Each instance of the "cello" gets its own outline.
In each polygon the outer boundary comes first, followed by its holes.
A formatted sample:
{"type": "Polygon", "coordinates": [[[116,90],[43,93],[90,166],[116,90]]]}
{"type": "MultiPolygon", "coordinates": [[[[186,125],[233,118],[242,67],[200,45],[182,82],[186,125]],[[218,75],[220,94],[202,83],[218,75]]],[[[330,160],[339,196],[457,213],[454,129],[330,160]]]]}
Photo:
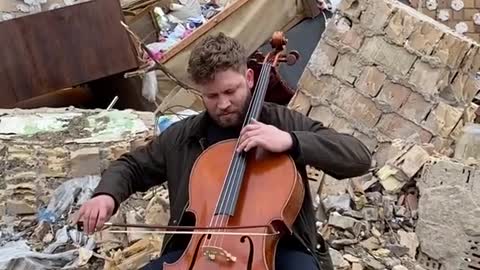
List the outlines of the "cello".
{"type": "MultiPolygon", "coordinates": [[[[300,210],[305,192],[301,177],[292,158],[287,153],[272,153],[259,148],[253,149],[248,152],[236,152],[238,139],[231,139],[216,143],[205,150],[197,159],[191,171],[189,185],[189,204],[187,210],[195,216],[195,225],[193,229],[207,229],[204,233],[193,233],[189,243],[181,257],[174,263],[164,263],[164,270],[184,270],[188,269],[209,270],[240,270],[273,270],[276,246],[282,235],[286,233],[292,233],[293,224],[300,210]]],[[[242,127],[259,118],[267,89],[271,69],[283,61],[292,66],[300,55],[296,52],[284,53],[287,41],[282,32],[275,32],[270,42],[273,49],[264,57],[259,54],[254,55],[257,61],[262,61],[262,68],[242,127]]]]}

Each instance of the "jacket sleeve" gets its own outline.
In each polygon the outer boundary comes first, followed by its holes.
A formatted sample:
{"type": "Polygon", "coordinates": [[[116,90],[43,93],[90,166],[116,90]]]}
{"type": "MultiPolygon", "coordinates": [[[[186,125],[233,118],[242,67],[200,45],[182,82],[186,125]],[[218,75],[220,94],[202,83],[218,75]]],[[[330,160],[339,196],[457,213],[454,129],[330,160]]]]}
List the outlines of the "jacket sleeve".
{"type": "Polygon", "coordinates": [[[97,196],[103,194],[111,195],[115,201],[115,213],[120,203],[127,199],[131,194],[148,190],[151,186],[162,184],[166,179],[166,161],[165,154],[167,145],[165,142],[166,136],[161,134],[142,147],[141,146],[130,152],[124,154],[116,160],[111,162],[110,166],[103,172],[99,185],[95,189],[93,196],[97,196]]]}
{"type": "Polygon", "coordinates": [[[304,165],[310,165],[328,174],[337,179],[342,179],[359,176],[367,173],[371,166],[371,154],[366,146],[359,140],[351,135],[337,132],[333,129],[325,127],[321,122],[312,119],[298,112],[286,109],[282,111],[280,117],[287,120],[289,124],[288,130],[292,136],[294,142],[291,151],[292,155],[297,163],[304,165]]]}

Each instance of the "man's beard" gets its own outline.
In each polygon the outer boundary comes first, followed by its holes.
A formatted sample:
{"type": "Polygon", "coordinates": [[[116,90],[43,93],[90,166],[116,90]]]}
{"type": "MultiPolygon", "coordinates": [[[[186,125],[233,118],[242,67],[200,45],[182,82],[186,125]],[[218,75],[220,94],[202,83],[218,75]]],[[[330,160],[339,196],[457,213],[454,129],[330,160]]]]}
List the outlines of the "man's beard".
{"type": "Polygon", "coordinates": [[[220,116],[215,115],[215,116],[210,115],[210,116],[217,124],[218,125],[224,128],[240,128],[243,124],[249,108],[251,99],[251,95],[248,95],[240,111],[241,112],[235,112],[236,116],[235,122],[231,122],[223,121],[221,120],[220,116]]]}

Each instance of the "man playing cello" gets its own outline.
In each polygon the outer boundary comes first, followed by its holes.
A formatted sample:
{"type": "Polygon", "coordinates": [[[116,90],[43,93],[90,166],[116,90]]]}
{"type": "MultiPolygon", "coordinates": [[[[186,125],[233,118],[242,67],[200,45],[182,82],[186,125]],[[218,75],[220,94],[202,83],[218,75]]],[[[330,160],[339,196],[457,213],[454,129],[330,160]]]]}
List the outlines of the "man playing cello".
{"type": "MultiPolygon", "coordinates": [[[[193,226],[192,221],[184,213],[188,203],[188,187],[191,168],[199,155],[209,146],[225,139],[239,138],[238,151],[248,151],[255,147],[259,147],[271,152],[285,152],[290,154],[302,176],[305,189],[305,198],[293,228],[293,235],[288,234],[282,237],[276,250],[275,264],[276,270],[297,269],[307,270],[320,269],[333,269],[326,244],[316,232],[314,209],[305,169],[305,165],[311,165],[338,179],[360,176],[367,172],[371,164],[371,155],[365,146],[353,136],[339,133],[300,113],[290,110],[284,106],[265,102],[258,121],[252,123],[241,129],[252,96],[251,90],[254,85],[254,75],[252,70],[247,68],[247,56],[243,47],[235,40],[221,34],[206,37],[192,52],[188,64],[188,71],[196,87],[200,91],[206,111],[175,123],[146,145],[124,155],[112,162],[109,168],[103,173],[102,178],[92,198],[80,208],[76,221],[82,221],[86,232],[91,233],[100,228],[117,211],[119,204],[135,192],[144,191],[167,180],[170,200],[170,226],[184,225],[193,226]]],[[[162,269],[163,262],[173,263],[181,256],[189,242],[189,235],[165,235],[161,257],[147,265],[144,269],[162,269]]]]}

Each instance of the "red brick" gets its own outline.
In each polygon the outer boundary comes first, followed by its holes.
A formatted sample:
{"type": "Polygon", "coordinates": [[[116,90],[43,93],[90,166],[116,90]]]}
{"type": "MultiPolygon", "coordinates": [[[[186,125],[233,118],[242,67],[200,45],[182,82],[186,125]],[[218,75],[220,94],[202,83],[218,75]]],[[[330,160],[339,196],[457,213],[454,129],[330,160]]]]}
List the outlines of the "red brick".
{"type": "Polygon", "coordinates": [[[409,96],[404,104],[398,112],[407,119],[412,121],[415,123],[420,124],[429,112],[433,105],[425,100],[422,95],[412,92],[409,96]]]}
{"type": "Polygon", "coordinates": [[[477,9],[464,9],[464,19],[467,20],[473,20],[473,16],[474,14],[479,12],[479,10],[477,9]]]}
{"type": "Polygon", "coordinates": [[[363,125],[367,127],[374,127],[381,115],[381,111],[377,108],[375,104],[371,99],[367,98],[362,95],[358,93],[352,88],[344,86],[340,89],[338,98],[335,102],[342,110],[346,112],[349,117],[356,122],[363,125]]]}
{"type": "Polygon", "coordinates": [[[391,82],[387,82],[383,87],[379,94],[375,99],[378,103],[388,111],[395,111],[400,108],[402,104],[404,104],[411,92],[411,90],[399,84],[396,84],[391,82]]]}
{"type": "Polygon", "coordinates": [[[438,6],[437,9],[451,8],[450,7],[450,1],[448,0],[438,0],[437,2],[438,6]]]}
{"type": "Polygon", "coordinates": [[[464,14],[463,10],[461,10],[457,11],[453,10],[453,14],[452,16],[453,20],[460,20],[460,21],[464,19],[464,14]]]}
{"type": "Polygon", "coordinates": [[[392,139],[406,139],[413,136],[416,136],[415,141],[419,143],[425,143],[429,142],[432,137],[432,134],[411,122],[394,113],[390,113],[382,116],[377,125],[378,130],[385,135],[392,139]]]}
{"type": "Polygon", "coordinates": [[[373,66],[365,67],[359,77],[355,83],[356,88],[365,94],[373,97],[377,95],[387,76],[373,66]]]}

